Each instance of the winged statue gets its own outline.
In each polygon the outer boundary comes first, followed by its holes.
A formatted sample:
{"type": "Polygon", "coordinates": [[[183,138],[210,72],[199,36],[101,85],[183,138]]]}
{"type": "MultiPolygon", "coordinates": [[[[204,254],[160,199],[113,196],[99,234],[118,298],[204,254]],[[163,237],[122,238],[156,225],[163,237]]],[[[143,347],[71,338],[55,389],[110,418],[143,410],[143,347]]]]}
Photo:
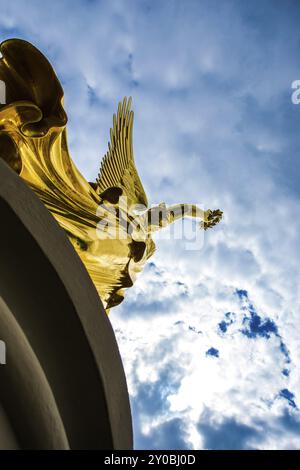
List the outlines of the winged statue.
{"type": "Polygon", "coordinates": [[[133,152],[133,112],[131,108],[131,97],[118,104],[118,111],[114,116],[107,152],[102,161],[99,174],[95,182],[88,182],[76,167],[69,154],[66,133],[67,118],[63,105],[63,89],[51,65],[42,53],[30,43],[19,39],[9,39],[1,43],[0,79],[5,85],[5,103],[0,104],[0,156],[30,187],[45,205],[68,236],[90,275],[107,312],[123,300],[125,289],[132,286],[138,274],[155,251],[155,244],[152,238],[154,232],[183,217],[194,217],[200,219],[200,228],[205,230],[217,224],[222,219],[222,210],[205,211],[196,205],[182,204],[167,206],[163,203],[155,207],[149,207],[147,198],[136,168],[133,152]]]}

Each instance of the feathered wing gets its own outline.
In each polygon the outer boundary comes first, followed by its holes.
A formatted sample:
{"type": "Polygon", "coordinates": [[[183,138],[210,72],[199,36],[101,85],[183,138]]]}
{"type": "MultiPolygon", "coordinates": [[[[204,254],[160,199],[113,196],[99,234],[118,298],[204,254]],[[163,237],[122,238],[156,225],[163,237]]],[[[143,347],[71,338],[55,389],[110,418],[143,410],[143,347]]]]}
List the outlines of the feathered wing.
{"type": "Polygon", "coordinates": [[[113,115],[113,127],[110,131],[110,142],[108,145],[109,149],[102,161],[99,174],[97,180],[97,191],[100,195],[111,188],[118,188],[122,189],[123,195],[127,197],[129,206],[134,205],[142,205],[148,208],[148,203],[146,195],[135,166],[133,151],[133,144],[132,140],[133,130],[133,112],[131,109],[131,98],[128,99],[124,98],[123,102],[119,103],[117,115],[113,115]]]}

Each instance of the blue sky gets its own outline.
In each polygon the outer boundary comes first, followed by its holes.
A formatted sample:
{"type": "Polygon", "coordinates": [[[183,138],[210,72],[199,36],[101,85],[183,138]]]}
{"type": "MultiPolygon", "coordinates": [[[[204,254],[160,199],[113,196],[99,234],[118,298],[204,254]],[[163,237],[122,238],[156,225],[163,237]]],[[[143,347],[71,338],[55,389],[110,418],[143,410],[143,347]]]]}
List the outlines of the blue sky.
{"type": "Polygon", "coordinates": [[[70,148],[75,162],[89,180],[96,177],[101,157],[106,151],[112,115],[123,96],[132,95],[135,113],[134,146],[137,166],[151,204],[159,203],[198,202],[209,208],[220,208],[225,212],[222,224],[205,234],[204,246],[198,251],[187,250],[183,240],[157,240],[157,252],[133,288],[129,290],[123,304],[112,312],[110,317],[116,332],[126,371],[131,396],[136,448],[161,449],[292,449],[300,448],[300,349],[299,306],[300,256],[299,245],[300,219],[299,150],[300,105],[291,103],[292,81],[300,79],[300,3],[296,0],[225,1],[209,0],[112,1],[64,0],[41,1],[0,0],[0,38],[20,37],[32,41],[50,60],[64,86],[70,148]]]}

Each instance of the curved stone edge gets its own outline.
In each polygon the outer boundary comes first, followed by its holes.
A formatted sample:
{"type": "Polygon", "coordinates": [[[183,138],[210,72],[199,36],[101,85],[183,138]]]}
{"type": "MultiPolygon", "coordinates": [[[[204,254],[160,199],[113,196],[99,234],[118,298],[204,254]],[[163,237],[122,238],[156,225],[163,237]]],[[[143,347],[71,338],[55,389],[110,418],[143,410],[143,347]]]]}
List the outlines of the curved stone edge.
{"type": "MultiPolygon", "coordinates": [[[[118,449],[129,449],[133,447],[132,425],[129,400],[126,381],[122,363],[114,333],[109,320],[106,315],[96,290],[84,266],[66,236],[52,216],[26,184],[0,159],[0,197],[14,214],[41,251],[65,290],[66,294],[74,309],[78,323],[87,342],[91,355],[89,361],[93,360],[94,364],[90,368],[95,367],[104,394],[109,423],[106,429],[111,428],[111,448],[118,449]]],[[[34,349],[38,358],[43,357],[41,362],[46,375],[53,373],[53,364],[49,364],[49,371],[47,363],[51,361],[34,336],[28,339],[34,343],[34,349]]],[[[100,442],[104,436],[93,436],[91,440],[94,444],[88,447],[104,448],[100,442]],[[98,437],[99,445],[95,444],[98,437]]],[[[30,329],[26,323],[26,319],[19,317],[26,335],[30,333],[30,329]]],[[[41,319],[37,318],[44,329],[50,325],[46,316],[41,319]]],[[[95,403],[95,420],[103,420],[105,416],[97,416],[97,403],[95,403]]],[[[80,448],[80,439],[75,439],[73,447],[80,448]]],[[[83,429],[82,433],[88,433],[90,429],[83,429]]],[[[81,364],[82,372],[84,372],[84,364],[81,364]]],[[[75,412],[81,413],[80,407],[75,412]]],[[[74,349],[78,346],[73,344],[74,349]]]]}
{"type": "Polygon", "coordinates": [[[0,449],[5,449],[6,444],[3,440],[3,433],[7,443],[15,442],[16,448],[20,448],[16,434],[20,435],[24,444],[28,447],[34,446],[38,448],[65,450],[70,448],[63,423],[46,376],[25,335],[8,307],[0,296],[0,334],[9,346],[8,363],[7,367],[2,366],[0,395],[10,413],[10,420],[14,425],[11,434],[2,428],[0,443],[0,449]],[[12,433],[16,439],[11,438],[12,433]]]}

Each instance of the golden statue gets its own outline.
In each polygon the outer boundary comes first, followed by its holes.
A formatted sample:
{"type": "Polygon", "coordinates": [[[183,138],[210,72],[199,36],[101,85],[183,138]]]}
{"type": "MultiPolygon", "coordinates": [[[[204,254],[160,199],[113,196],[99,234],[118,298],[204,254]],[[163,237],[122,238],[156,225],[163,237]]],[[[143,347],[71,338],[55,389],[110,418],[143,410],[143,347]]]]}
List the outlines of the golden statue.
{"type": "Polygon", "coordinates": [[[124,289],[132,286],[138,274],[156,248],[151,236],[153,232],[185,216],[201,218],[201,227],[205,230],[219,222],[222,217],[221,210],[204,211],[195,205],[183,204],[167,207],[164,203],[149,209],[147,198],[135,166],[132,142],[133,114],[131,110],[131,99],[124,99],[113,118],[113,127],[110,132],[110,142],[107,153],[103,159],[97,180],[93,183],[87,182],[76,167],[70,157],[67,144],[66,129],[67,117],[63,107],[63,90],[49,62],[34,46],[23,40],[11,39],[1,43],[0,80],[5,84],[6,98],[5,104],[0,104],[0,155],[28,184],[49,210],[66,233],[89,273],[96,287],[107,312],[124,299],[124,289]]]}

